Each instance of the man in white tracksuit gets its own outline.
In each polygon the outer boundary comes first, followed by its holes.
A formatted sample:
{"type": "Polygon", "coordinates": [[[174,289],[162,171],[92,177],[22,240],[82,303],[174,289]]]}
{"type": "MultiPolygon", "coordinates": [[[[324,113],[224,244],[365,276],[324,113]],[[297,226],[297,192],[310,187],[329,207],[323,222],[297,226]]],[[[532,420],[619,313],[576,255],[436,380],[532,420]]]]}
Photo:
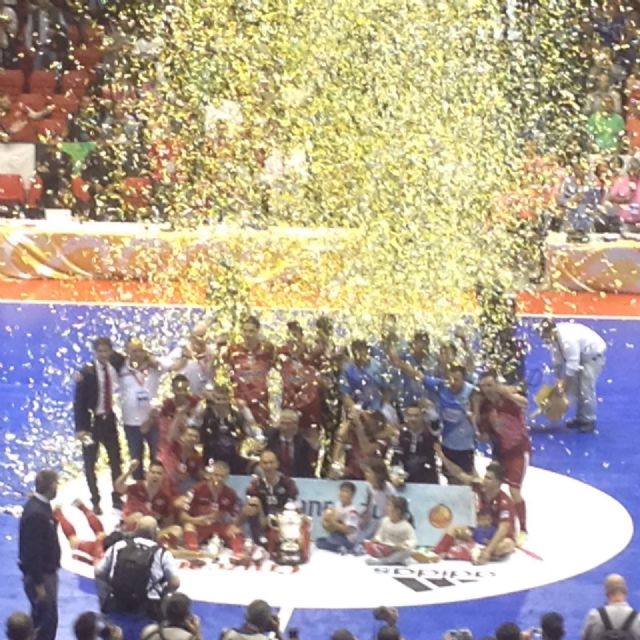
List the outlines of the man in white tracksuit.
{"type": "Polygon", "coordinates": [[[597,403],[596,384],[605,362],[606,343],[600,335],[585,325],[575,322],[556,322],[552,320],[544,320],[541,324],[539,330],[544,341],[551,350],[556,375],[558,389],[565,392],[576,399],[576,418],[566,423],[569,428],[575,428],[584,433],[592,432],[596,425],[596,407],[597,403]]]}

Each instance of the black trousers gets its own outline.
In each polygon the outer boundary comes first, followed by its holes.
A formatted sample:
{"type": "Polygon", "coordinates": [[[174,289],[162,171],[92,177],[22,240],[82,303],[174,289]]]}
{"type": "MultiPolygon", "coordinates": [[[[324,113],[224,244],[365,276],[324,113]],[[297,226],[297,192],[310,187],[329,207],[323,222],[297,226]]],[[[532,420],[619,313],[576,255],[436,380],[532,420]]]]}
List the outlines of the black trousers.
{"type": "Polygon", "coordinates": [[[38,600],[36,596],[35,584],[33,580],[28,574],[23,577],[24,589],[31,605],[31,615],[36,632],[35,636],[35,640],[55,640],[58,624],[58,578],[57,573],[44,573],[42,583],[45,589],[45,596],[42,600],[38,600]]]}
{"type": "MultiPolygon", "coordinates": [[[[93,505],[99,504],[100,499],[95,468],[100,445],[104,446],[108,457],[112,480],[113,484],[122,473],[122,462],[115,415],[111,413],[95,417],[92,433],[93,444],[83,446],[83,458],[85,475],[90,492],[93,505]]],[[[118,495],[113,490],[112,497],[118,495]]]]}

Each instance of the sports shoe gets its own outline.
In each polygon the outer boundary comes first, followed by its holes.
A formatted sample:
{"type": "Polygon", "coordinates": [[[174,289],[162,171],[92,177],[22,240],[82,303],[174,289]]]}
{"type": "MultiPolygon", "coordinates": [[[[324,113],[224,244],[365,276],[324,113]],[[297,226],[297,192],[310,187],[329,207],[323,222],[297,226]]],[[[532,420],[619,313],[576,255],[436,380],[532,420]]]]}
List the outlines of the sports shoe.
{"type": "Polygon", "coordinates": [[[582,422],[578,429],[580,433],[590,433],[594,431],[595,431],[596,425],[595,421],[591,421],[587,422],[582,422]]]}
{"type": "Polygon", "coordinates": [[[583,425],[582,421],[576,418],[566,421],[565,426],[570,429],[578,429],[583,425]]]}
{"type": "Polygon", "coordinates": [[[435,563],[441,560],[440,556],[436,553],[432,551],[418,551],[414,551],[410,557],[418,563],[422,564],[435,563]]]}
{"type": "Polygon", "coordinates": [[[516,536],[516,541],[515,539],[516,545],[517,547],[522,548],[526,544],[528,536],[526,531],[519,531],[517,535],[516,536]]]}
{"type": "Polygon", "coordinates": [[[123,503],[122,498],[118,495],[114,495],[112,498],[112,504],[114,509],[118,510],[122,510],[123,508],[123,503]]]}
{"type": "Polygon", "coordinates": [[[92,505],[92,511],[93,511],[95,515],[99,516],[103,514],[103,512],[98,502],[94,502],[92,505]]]}
{"type": "Polygon", "coordinates": [[[72,501],[71,506],[80,509],[84,508],[84,503],[81,499],[77,498],[72,501]]]}

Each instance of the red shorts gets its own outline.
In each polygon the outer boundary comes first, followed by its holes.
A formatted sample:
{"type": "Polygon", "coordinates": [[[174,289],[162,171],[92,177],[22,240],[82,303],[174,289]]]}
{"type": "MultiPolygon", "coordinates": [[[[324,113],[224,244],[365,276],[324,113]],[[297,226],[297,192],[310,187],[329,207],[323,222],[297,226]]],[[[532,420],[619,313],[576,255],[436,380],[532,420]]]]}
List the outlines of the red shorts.
{"type": "Polygon", "coordinates": [[[513,488],[520,489],[522,485],[529,463],[530,457],[529,451],[523,451],[508,454],[499,458],[498,461],[503,468],[505,476],[505,481],[508,486],[513,488]]]}

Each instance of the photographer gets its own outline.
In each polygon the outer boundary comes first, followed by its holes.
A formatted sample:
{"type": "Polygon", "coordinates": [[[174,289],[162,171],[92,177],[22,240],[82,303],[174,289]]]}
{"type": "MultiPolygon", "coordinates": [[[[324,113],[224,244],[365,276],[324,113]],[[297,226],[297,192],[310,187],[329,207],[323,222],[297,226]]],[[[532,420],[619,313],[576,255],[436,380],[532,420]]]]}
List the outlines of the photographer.
{"type": "Polygon", "coordinates": [[[222,632],[219,640],[267,640],[271,637],[270,634],[274,634],[278,640],[282,640],[282,635],[279,628],[279,619],[272,611],[271,606],[266,602],[262,600],[255,600],[248,605],[245,614],[245,622],[239,629],[227,629],[222,632]]]}
{"type": "Polygon", "coordinates": [[[201,640],[200,619],[191,612],[191,599],[183,593],[174,593],[165,598],[163,605],[164,616],[161,623],[150,625],[144,628],[140,636],[141,640],[201,640]]]}
{"type": "Polygon", "coordinates": [[[89,611],[79,615],[74,624],[74,633],[77,640],[98,640],[99,638],[103,640],[123,640],[123,633],[121,628],[117,626],[105,623],[99,614],[89,611]]]}

